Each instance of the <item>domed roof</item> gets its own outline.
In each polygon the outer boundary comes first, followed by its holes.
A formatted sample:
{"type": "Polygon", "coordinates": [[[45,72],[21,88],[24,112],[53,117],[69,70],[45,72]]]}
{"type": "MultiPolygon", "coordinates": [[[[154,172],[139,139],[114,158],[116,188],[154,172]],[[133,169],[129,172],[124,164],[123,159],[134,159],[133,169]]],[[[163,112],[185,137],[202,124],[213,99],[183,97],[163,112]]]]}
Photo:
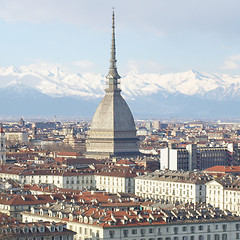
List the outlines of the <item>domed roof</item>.
{"type": "Polygon", "coordinates": [[[136,131],[135,124],[132,114],[127,104],[120,94],[120,92],[107,92],[106,94],[100,103],[97,109],[93,118],[91,126],[91,130],[98,131],[104,130],[107,131],[136,131]]]}
{"type": "Polygon", "coordinates": [[[115,37],[114,13],[113,11],[112,26],[112,33],[111,56],[109,72],[107,76],[108,83],[105,96],[100,103],[94,115],[91,125],[86,144],[87,151],[85,155],[89,157],[100,158],[105,158],[111,156],[134,156],[139,154],[139,140],[136,136],[136,130],[134,120],[131,112],[127,104],[120,94],[119,81],[120,77],[117,71],[116,64],[115,37]]]}

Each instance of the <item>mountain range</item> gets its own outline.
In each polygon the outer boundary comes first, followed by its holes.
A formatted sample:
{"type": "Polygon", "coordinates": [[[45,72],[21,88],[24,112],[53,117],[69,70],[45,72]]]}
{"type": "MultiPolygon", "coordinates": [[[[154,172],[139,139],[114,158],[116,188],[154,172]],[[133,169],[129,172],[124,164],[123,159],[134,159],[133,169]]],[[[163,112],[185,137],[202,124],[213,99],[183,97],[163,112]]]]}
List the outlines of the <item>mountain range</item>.
{"type": "MultiPolygon", "coordinates": [[[[164,118],[168,117],[185,118],[195,118],[200,119],[208,118],[214,119],[223,118],[232,119],[240,118],[240,113],[238,109],[240,102],[240,75],[234,76],[199,72],[192,70],[186,72],[165,74],[143,74],[136,72],[130,72],[122,77],[121,82],[122,93],[129,105],[135,117],[149,117],[164,118]]],[[[99,74],[86,73],[82,74],[76,73],[67,73],[58,68],[50,70],[40,70],[32,69],[27,67],[17,68],[12,66],[8,67],[0,67],[0,116],[28,115],[37,116],[73,116],[92,117],[99,102],[104,95],[106,80],[104,76],[99,74]]]]}

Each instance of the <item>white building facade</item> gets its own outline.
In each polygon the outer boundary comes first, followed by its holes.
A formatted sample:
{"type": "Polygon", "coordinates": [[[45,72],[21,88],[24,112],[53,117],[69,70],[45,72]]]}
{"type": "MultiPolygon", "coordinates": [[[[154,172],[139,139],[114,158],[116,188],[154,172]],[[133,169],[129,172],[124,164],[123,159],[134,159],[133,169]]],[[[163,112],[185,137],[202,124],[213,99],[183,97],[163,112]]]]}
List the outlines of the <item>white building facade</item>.
{"type": "Polygon", "coordinates": [[[157,171],[149,175],[140,176],[135,178],[135,193],[136,195],[146,199],[158,199],[166,201],[164,202],[177,203],[175,202],[184,203],[189,203],[206,202],[206,191],[205,182],[206,182],[204,178],[200,179],[194,174],[192,174],[189,172],[160,171],[157,171]]]}

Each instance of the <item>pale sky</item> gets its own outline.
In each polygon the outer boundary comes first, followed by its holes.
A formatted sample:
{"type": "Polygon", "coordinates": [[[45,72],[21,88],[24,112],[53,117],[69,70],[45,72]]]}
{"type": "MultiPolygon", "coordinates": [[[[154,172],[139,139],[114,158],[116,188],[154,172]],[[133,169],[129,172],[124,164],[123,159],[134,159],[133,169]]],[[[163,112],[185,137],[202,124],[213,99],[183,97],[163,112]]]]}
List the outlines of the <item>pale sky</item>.
{"type": "Polygon", "coordinates": [[[1,31],[0,44],[0,66],[7,66],[12,65],[18,67],[29,65],[35,68],[60,66],[64,71],[80,72],[91,72],[106,75],[108,71],[110,54],[112,6],[115,8],[116,24],[117,64],[120,75],[123,75],[130,71],[135,70],[141,73],[160,73],[181,72],[193,69],[199,71],[213,73],[240,74],[240,0],[0,0],[0,27],[1,31]]]}

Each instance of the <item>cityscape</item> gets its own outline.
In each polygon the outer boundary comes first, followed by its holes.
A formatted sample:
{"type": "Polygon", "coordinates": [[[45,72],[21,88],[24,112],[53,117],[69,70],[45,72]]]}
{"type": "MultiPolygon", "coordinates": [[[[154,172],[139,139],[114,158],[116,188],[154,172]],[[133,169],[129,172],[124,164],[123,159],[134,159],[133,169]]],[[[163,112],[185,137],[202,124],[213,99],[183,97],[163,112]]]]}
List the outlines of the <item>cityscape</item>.
{"type": "Polygon", "coordinates": [[[9,29],[2,48],[3,58],[0,62],[0,186],[0,240],[214,240],[240,240],[240,114],[238,110],[240,101],[240,49],[235,42],[239,34],[233,27],[240,20],[237,8],[240,4],[234,0],[220,1],[217,10],[215,4],[197,0],[194,4],[184,0],[175,1],[175,7],[183,10],[178,12],[166,1],[153,0],[152,5],[143,0],[137,3],[115,0],[114,7],[107,1],[89,3],[63,0],[48,2],[25,1],[21,4],[16,0],[0,1],[0,28],[9,29]],[[229,38],[216,41],[212,51],[220,56],[216,60],[207,49],[223,33],[228,33],[229,38]],[[158,49],[150,35],[154,35],[167,47],[158,49]],[[181,46],[188,46],[185,56],[178,62],[181,46]],[[75,48],[76,43],[81,45],[81,60],[74,59],[79,53],[75,48]],[[147,59],[150,51],[155,63],[143,61],[139,54],[147,59]],[[179,30],[189,34],[189,43],[176,29],[181,25],[179,30]],[[158,58],[160,50],[166,58],[165,66],[158,58]],[[123,62],[130,60],[131,71],[127,72],[123,62]],[[26,40],[24,31],[28,30],[33,39],[26,40]],[[196,48],[193,52],[194,60],[190,60],[194,46],[192,39],[196,39],[196,48]],[[147,42],[139,49],[140,36],[147,42]],[[202,46],[206,52],[206,59],[201,59],[202,46]],[[86,56],[99,63],[99,67],[87,60],[86,56]],[[22,32],[17,38],[10,39],[13,33],[22,32]],[[131,38],[139,50],[135,52],[132,46],[131,38]],[[59,60],[57,66],[51,62],[55,57],[59,60]],[[208,36],[211,26],[216,31],[208,36]],[[207,43],[202,41],[204,36],[209,38],[207,43]],[[156,23],[152,19],[152,14],[156,14],[156,23]],[[40,59],[44,56],[49,58],[44,62],[40,59]],[[199,70],[186,70],[190,66],[199,70]],[[166,56],[166,50],[170,55],[171,61],[166,56]],[[80,32],[73,36],[77,27],[80,32]],[[160,24],[162,19],[170,22],[160,24]],[[11,49],[13,55],[5,54],[11,49]],[[189,10],[198,10],[195,15],[189,10]],[[226,46],[229,40],[232,48],[226,46]],[[170,14],[169,20],[164,18],[170,14]],[[137,58],[137,62],[130,59],[137,58]],[[223,9],[226,15],[222,16],[223,9]]]}

